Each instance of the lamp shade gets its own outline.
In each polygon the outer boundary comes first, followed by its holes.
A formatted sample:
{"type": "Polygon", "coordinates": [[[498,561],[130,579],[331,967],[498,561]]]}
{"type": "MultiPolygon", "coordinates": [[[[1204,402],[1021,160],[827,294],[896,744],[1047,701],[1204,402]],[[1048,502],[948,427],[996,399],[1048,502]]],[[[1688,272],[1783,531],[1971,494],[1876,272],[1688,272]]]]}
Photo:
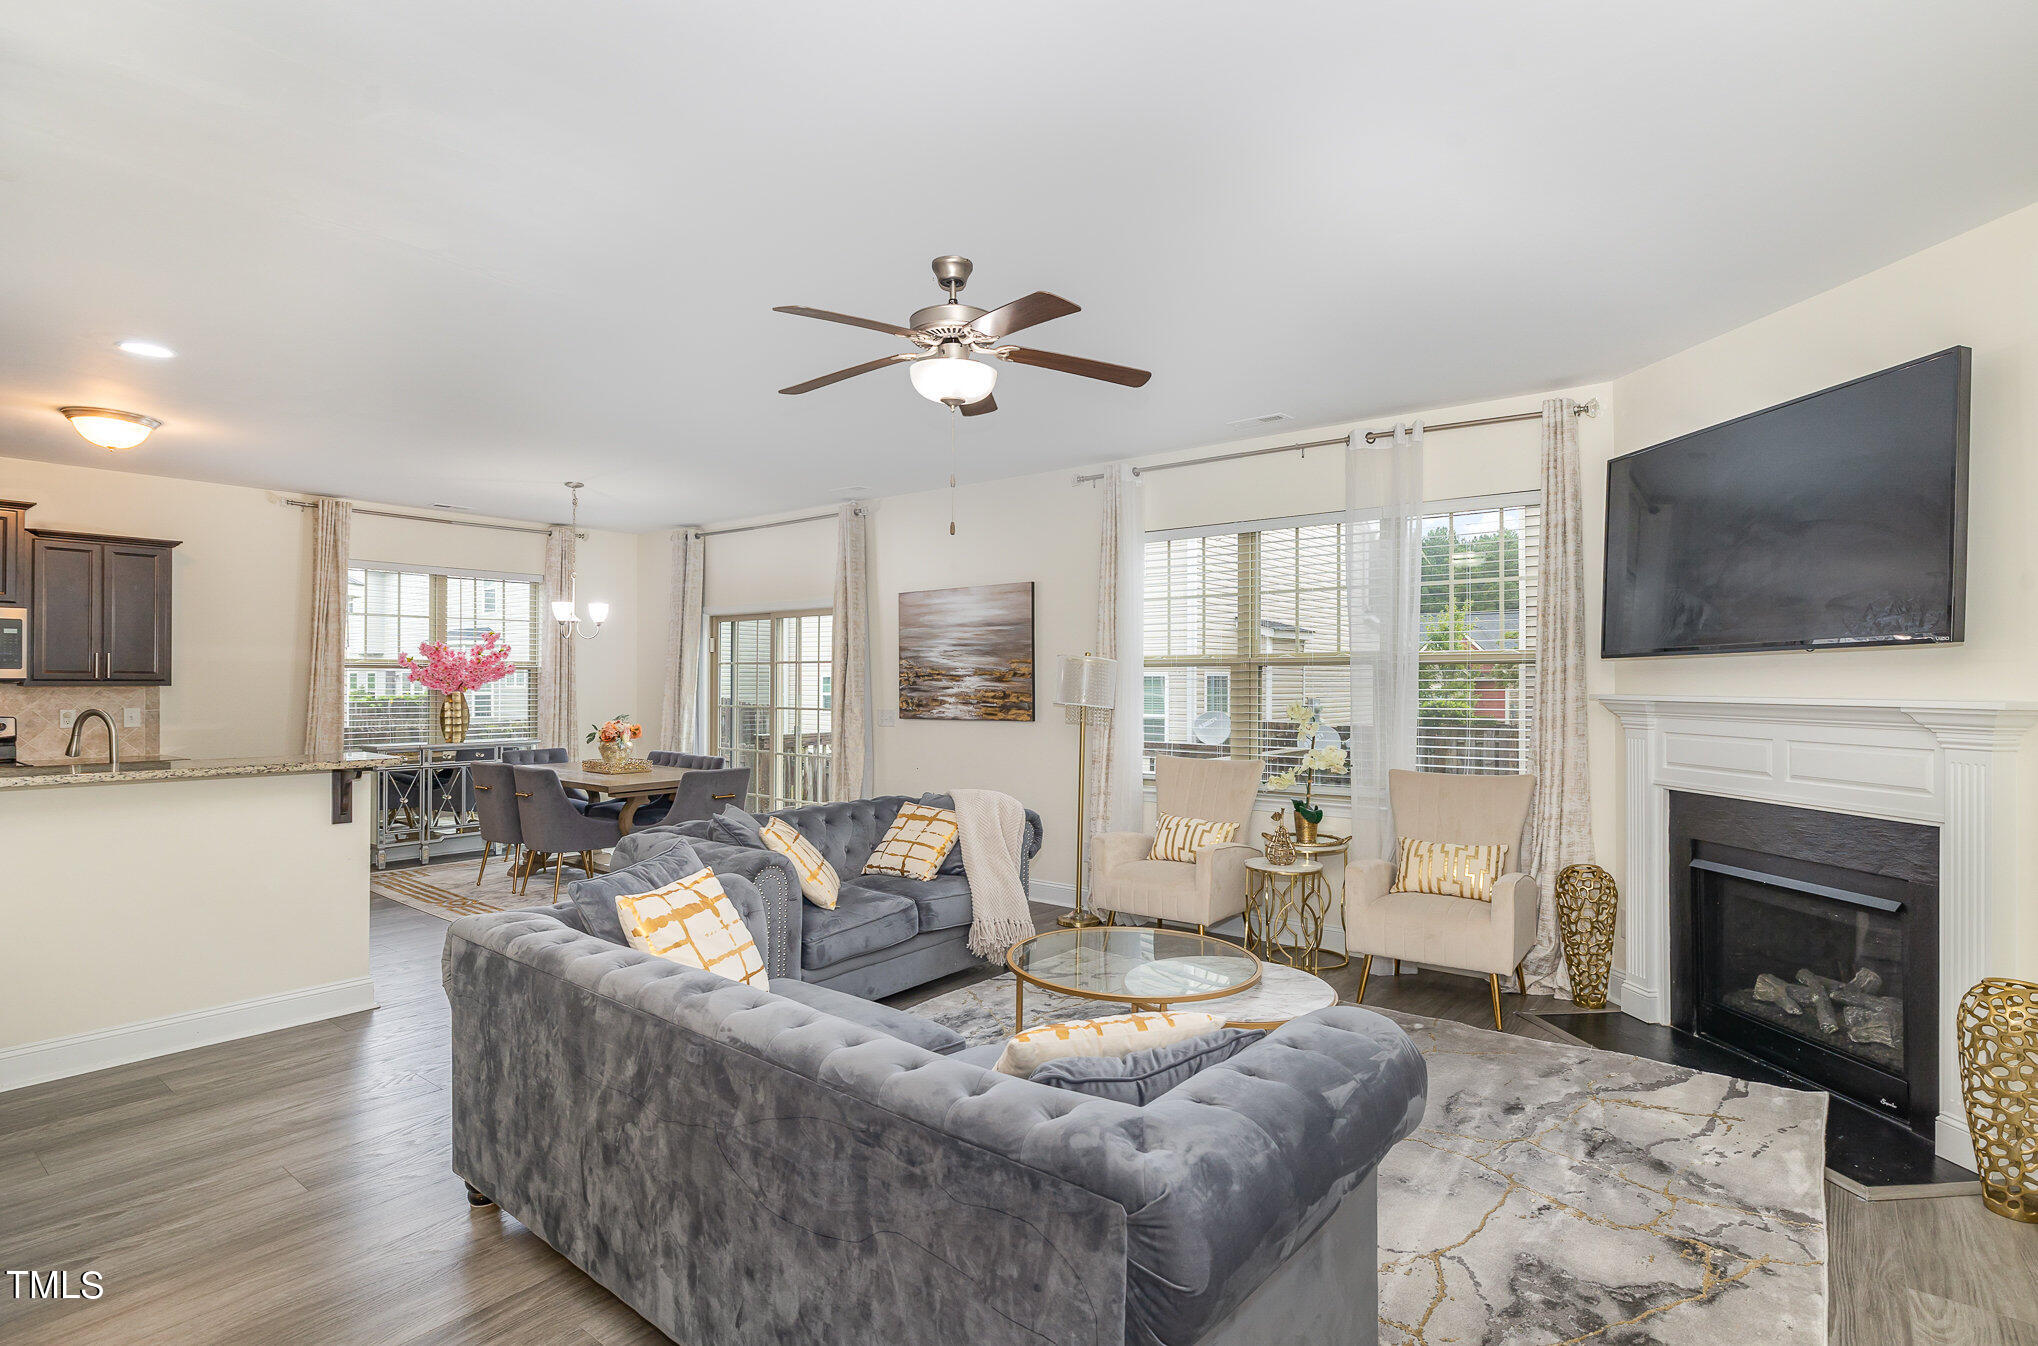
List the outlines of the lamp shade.
{"type": "Polygon", "coordinates": [[[1058,693],[1055,700],[1058,705],[1097,709],[1115,708],[1117,660],[1085,654],[1074,656],[1063,656],[1060,662],[1058,693]]]}
{"type": "Polygon", "coordinates": [[[997,372],[992,366],[971,360],[964,356],[938,356],[914,361],[908,366],[911,382],[920,395],[930,400],[959,406],[975,403],[990,395],[996,382],[997,372]]]}

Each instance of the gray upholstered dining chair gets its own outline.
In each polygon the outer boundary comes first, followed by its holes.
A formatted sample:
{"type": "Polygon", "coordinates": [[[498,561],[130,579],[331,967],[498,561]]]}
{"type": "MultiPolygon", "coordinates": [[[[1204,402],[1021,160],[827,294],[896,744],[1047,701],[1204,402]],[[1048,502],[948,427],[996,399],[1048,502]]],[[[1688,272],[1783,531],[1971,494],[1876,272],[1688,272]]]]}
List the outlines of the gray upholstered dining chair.
{"type": "Polygon", "coordinates": [[[652,765],[690,769],[723,769],[727,764],[725,757],[693,754],[668,750],[651,750],[645,756],[652,765]]]}
{"type": "MultiPolygon", "coordinates": [[[[632,831],[652,826],[709,818],[733,802],[740,808],[749,788],[751,768],[688,769],[672,795],[652,797],[643,802],[632,817],[632,831]]],[[[618,798],[597,802],[586,809],[588,816],[618,819],[628,800],[618,798]]]]}
{"type": "Polygon", "coordinates": [[[515,865],[522,843],[518,806],[515,796],[514,769],[505,763],[482,760],[468,766],[468,775],[484,849],[475,883],[479,885],[485,877],[486,867],[496,845],[503,845],[515,889],[515,865]]]}
{"type": "Polygon", "coordinates": [[[513,766],[512,770],[522,843],[534,857],[525,866],[524,887],[527,891],[529,874],[549,857],[553,859],[555,901],[559,890],[564,857],[577,852],[583,873],[594,876],[592,852],[614,846],[622,834],[615,819],[588,816],[580,811],[568,797],[555,772],[543,766],[513,766]]]}
{"type": "MultiPolygon", "coordinates": [[[[512,765],[524,765],[546,763],[568,763],[573,760],[571,751],[564,747],[505,749],[499,759],[512,765]]],[[[579,806],[585,806],[592,798],[584,791],[568,787],[565,794],[579,806]]]]}

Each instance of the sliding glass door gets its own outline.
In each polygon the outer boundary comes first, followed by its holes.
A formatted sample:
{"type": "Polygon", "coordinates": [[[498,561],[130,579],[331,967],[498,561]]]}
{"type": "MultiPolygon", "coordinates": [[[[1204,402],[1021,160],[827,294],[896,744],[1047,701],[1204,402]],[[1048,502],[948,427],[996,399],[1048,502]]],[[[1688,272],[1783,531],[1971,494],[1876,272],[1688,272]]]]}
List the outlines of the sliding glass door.
{"type": "Polygon", "coordinates": [[[715,617],[713,651],[714,751],[752,772],[748,809],[762,811],[827,800],[832,749],[831,614],[824,610],[715,617]]]}

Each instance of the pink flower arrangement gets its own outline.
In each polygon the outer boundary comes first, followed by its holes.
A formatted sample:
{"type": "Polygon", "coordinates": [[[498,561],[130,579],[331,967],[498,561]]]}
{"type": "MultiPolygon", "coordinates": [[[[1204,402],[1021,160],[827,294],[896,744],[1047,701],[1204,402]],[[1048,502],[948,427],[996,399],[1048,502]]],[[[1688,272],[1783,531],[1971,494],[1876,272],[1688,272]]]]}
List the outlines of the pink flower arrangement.
{"type": "Polygon", "coordinates": [[[598,740],[606,745],[620,741],[641,739],[643,732],[641,724],[631,723],[624,717],[620,716],[592,727],[585,741],[592,743],[598,740]]]}
{"type": "Polygon", "coordinates": [[[464,650],[453,649],[444,642],[424,641],[419,648],[419,656],[403,655],[399,659],[409,672],[411,680],[441,694],[452,696],[475,690],[507,677],[512,671],[510,649],[501,634],[491,631],[479,642],[464,650]]]}

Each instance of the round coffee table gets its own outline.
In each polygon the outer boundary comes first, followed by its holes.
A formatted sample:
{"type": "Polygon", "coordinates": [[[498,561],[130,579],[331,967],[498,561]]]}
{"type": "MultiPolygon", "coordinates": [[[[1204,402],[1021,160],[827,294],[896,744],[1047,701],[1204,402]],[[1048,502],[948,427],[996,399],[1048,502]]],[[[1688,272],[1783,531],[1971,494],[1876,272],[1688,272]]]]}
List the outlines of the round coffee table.
{"type": "Polygon", "coordinates": [[[1211,936],[1162,929],[1108,926],[1051,930],[1019,942],[1008,949],[1007,962],[1015,977],[1015,1032],[1023,1027],[1023,997],[1026,984],[1082,999],[1120,1002],[1135,1010],[1158,1010],[1174,1005],[1234,997],[1260,984],[1262,972],[1260,960],[1234,943],[1211,936]]]}

